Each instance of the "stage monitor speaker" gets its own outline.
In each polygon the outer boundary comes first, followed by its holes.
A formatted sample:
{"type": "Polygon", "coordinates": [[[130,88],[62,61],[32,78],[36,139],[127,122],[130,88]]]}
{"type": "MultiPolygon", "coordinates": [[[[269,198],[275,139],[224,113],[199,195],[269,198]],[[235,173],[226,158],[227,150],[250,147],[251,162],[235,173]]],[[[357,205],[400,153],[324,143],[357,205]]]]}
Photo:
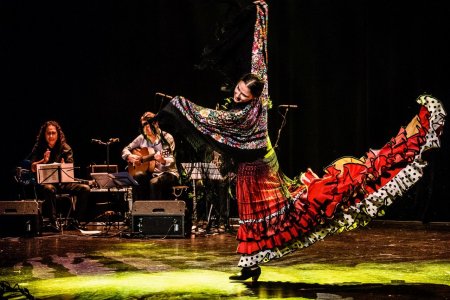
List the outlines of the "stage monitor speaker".
{"type": "Polygon", "coordinates": [[[164,200],[142,200],[133,202],[132,215],[132,223],[133,233],[136,235],[141,235],[151,237],[185,237],[186,233],[185,228],[185,218],[186,205],[184,201],[164,200]]]}
{"type": "Polygon", "coordinates": [[[37,236],[42,234],[42,219],[41,217],[42,201],[30,200],[15,200],[11,201],[0,201],[0,236],[19,236],[23,235],[28,236],[37,236]]]}

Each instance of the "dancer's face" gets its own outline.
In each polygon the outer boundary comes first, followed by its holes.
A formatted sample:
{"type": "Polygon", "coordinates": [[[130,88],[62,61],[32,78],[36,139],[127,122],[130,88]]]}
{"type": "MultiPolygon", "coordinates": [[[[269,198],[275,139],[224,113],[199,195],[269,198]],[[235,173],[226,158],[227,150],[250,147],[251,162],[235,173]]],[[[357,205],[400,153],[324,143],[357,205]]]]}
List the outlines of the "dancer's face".
{"type": "Polygon", "coordinates": [[[243,103],[251,101],[254,98],[250,90],[247,86],[244,81],[239,81],[235,88],[234,92],[234,96],[233,98],[235,103],[243,103]]]}

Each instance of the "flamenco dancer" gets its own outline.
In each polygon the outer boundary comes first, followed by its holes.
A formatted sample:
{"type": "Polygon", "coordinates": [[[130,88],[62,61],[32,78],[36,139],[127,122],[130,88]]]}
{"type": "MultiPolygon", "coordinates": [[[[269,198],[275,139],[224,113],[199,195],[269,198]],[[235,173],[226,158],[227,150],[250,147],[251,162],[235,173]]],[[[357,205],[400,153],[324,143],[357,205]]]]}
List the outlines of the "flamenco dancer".
{"type": "Polygon", "coordinates": [[[271,104],[268,95],[267,64],[267,29],[268,5],[263,1],[255,2],[257,15],[254,30],[251,67],[250,73],[243,76],[235,86],[232,104],[227,110],[216,110],[202,107],[180,96],[174,97],[156,116],[161,128],[177,129],[197,151],[210,146],[225,156],[233,158],[237,165],[236,194],[240,224],[237,234],[237,253],[241,255],[237,266],[242,268],[239,274],[230,276],[230,280],[258,280],[261,273],[260,265],[282,257],[294,251],[311,245],[327,236],[354,229],[367,224],[420,179],[427,164],[422,157],[423,152],[439,146],[446,114],[440,101],[428,95],[422,95],[417,98],[420,109],[417,115],[379,150],[369,150],[363,158],[346,157],[338,159],[325,168],[325,176],[319,177],[310,168],[291,180],[279,168],[276,152],[272,148],[268,133],[267,112],[271,104]]]}

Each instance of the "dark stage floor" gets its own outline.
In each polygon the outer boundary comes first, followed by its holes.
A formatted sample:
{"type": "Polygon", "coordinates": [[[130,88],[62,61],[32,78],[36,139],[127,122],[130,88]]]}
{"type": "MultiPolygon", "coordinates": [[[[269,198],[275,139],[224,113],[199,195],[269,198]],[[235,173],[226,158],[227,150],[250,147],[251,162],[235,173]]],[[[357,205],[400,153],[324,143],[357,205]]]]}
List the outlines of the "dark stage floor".
{"type": "Polygon", "coordinates": [[[280,298],[311,299],[450,299],[450,224],[442,223],[423,224],[411,222],[374,221],[367,227],[333,236],[312,246],[262,266],[262,274],[258,283],[242,282],[229,282],[228,275],[238,272],[235,237],[233,232],[200,236],[193,238],[139,238],[128,236],[122,227],[107,228],[98,224],[89,226],[89,231],[100,230],[98,235],[83,235],[80,231],[70,230],[59,233],[46,232],[37,237],[0,237],[0,274],[3,298],[24,299],[34,297],[40,299],[272,299],[280,298]]]}

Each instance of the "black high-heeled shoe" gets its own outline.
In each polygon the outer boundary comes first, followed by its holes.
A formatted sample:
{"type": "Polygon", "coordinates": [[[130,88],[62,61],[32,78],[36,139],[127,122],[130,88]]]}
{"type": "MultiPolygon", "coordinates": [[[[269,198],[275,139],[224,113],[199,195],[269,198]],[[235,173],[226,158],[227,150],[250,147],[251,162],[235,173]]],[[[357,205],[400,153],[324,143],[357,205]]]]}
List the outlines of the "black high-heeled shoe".
{"type": "Polygon", "coordinates": [[[259,277],[261,274],[261,268],[258,266],[254,267],[244,267],[239,274],[230,276],[229,279],[232,280],[246,280],[250,278],[251,277],[253,282],[257,282],[259,277]]]}

